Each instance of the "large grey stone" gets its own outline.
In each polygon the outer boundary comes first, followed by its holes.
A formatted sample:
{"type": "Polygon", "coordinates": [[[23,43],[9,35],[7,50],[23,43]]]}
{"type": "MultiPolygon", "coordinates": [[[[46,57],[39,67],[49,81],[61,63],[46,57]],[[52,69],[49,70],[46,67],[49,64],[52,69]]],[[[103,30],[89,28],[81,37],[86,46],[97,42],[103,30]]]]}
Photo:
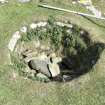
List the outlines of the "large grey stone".
{"type": "Polygon", "coordinates": [[[30,2],[32,0],[16,0],[22,3],[30,2]]]}
{"type": "Polygon", "coordinates": [[[29,63],[30,68],[31,68],[40,72],[44,74],[49,77],[51,77],[51,73],[49,72],[48,65],[48,61],[44,60],[34,59],[35,60],[31,60],[29,63]]]}

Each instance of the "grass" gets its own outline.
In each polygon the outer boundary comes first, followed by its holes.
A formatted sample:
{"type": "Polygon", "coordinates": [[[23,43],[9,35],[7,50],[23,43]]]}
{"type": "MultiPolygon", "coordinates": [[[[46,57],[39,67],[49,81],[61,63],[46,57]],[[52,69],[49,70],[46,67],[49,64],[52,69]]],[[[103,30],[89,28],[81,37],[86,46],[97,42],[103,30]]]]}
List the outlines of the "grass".
{"type": "MultiPolygon", "coordinates": [[[[83,17],[72,14],[71,14],[49,10],[44,9],[37,7],[35,0],[33,0],[33,3],[25,4],[21,4],[14,2],[16,1],[11,0],[10,3],[3,7],[0,7],[0,105],[105,105],[105,76],[105,65],[104,67],[105,61],[105,52],[104,50],[99,60],[95,66],[93,67],[92,71],[87,74],[82,76],[79,78],[72,81],[68,83],[62,84],[64,83],[50,83],[46,84],[33,81],[24,79],[24,78],[19,76],[16,70],[12,69],[12,68],[6,64],[9,64],[8,53],[7,45],[13,33],[14,32],[20,28],[21,26],[26,25],[32,22],[32,21],[43,20],[47,19],[49,15],[52,15],[61,20],[71,20],[72,22],[77,24],[87,30],[91,33],[93,39],[98,41],[105,42],[105,21],[98,20],[92,19],[87,19],[83,17]],[[13,73],[14,71],[17,75],[16,79],[13,78],[13,73]]],[[[93,0],[95,4],[105,12],[104,6],[99,6],[101,1],[95,0],[93,0]]],[[[61,0],[68,4],[68,0],[61,0]]]]}

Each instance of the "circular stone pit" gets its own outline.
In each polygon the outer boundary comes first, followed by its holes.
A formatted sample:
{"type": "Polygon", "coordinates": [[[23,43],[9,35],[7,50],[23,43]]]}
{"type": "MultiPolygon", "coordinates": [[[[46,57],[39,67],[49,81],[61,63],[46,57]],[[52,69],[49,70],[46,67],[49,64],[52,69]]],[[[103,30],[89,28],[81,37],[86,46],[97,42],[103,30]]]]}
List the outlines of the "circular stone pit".
{"type": "MultiPolygon", "coordinates": [[[[13,65],[17,66],[17,70],[18,68],[20,73],[21,74],[25,77],[30,78],[34,80],[40,80],[45,82],[52,81],[63,81],[61,82],[69,81],[89,71],[96,62],[98,58],[95,57],[99,55],[97,51],[101,45],[100,44],[98,45],[91,40],[88,32],[86,31],[74,24],[72,24],[61,22],[56,21],[52,19],[45,22],[32,23],[29,27],[23,26],[20,30],[21,34],[21,38],[19,37],[11,51],[12,51],[12,55],[11,60],[12,58],[13,65]],[[94,57],[93,55],[95,51],[97,53],[94,57]],[[93,62],[94,60],[94,64],[90,64],[93,62]]],[[[10,49],[10,45],[9,43],[9,47],[10,49]]]]}

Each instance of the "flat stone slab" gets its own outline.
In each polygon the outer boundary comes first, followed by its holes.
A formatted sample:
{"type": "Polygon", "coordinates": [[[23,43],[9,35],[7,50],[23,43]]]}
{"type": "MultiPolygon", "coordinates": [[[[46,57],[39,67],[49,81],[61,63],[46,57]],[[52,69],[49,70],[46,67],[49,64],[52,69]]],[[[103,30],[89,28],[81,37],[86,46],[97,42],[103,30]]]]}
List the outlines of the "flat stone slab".
{"type": "Polygon", "coordinates": [[[6,0],[0,0],[0,3],[8,3],[8,1],[6,0]]]}
{"type": "Polygon", "coordinates": [[[16,31],[13,35],[11,39],[10,40],[9,44],[8,45],[8,49],[11,51],[13,51],[15,47],[17,42],[20,38],[21,36],[19,31],[16,31]]]}
{"type": "Polygon", "coordinates": [[[39,22],[37,23],[32,23],[30,26],[31,29],[36,29],[38,27],[43,27],[47,25],[47,22],[39,22]]]}
{"type": "Polygon", "coordinates": [[[18,2],[23,3],[30,2],[32,0],[17,0],[18,2]]]}

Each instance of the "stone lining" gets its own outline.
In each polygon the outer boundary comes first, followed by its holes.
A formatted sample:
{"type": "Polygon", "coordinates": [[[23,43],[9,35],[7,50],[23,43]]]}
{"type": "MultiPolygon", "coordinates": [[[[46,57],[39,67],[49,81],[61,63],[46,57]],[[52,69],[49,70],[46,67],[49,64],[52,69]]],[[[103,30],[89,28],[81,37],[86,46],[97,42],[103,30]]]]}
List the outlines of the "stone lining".
{"type": "MultiPolygon", "coordinates": [[[[19,31],[17,31],[13,34],[11,39],[10,40],[8,45],[8,49],[12,52],[13,52],[18,40],[21,38],[21,33],[26,33],[27,32],[27,28],[28,27],[25,26],[21,27],[19,31]]],[[[41,21],[37,23],[32,23],[28,26],[30,26],[30,29],[36,29],[38,27],[45,27],[47,24],[47,22],[43,22],[41,21]]],[[[61,22],[56,22],[56,24],[62,27],[67,26],[67,27],[71,28],[74,26],[72,24],[68,24],[61,22]]]]}

